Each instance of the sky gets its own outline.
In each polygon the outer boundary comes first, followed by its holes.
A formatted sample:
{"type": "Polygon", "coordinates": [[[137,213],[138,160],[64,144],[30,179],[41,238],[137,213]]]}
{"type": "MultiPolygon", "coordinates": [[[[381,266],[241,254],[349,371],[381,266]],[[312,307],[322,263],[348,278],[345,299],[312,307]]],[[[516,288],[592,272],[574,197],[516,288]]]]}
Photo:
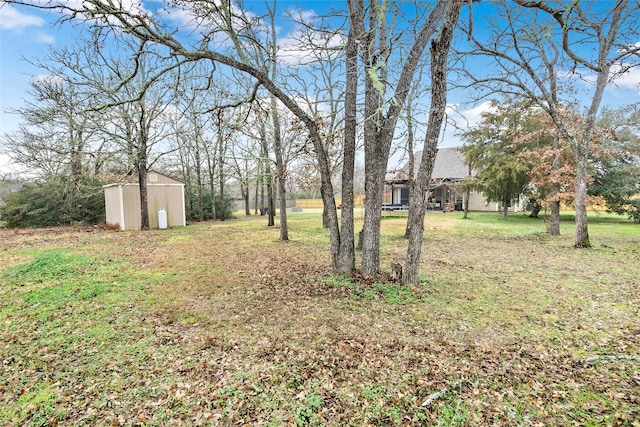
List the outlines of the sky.
{"type": "MultiPolygon", "coordinates": [[[[24,7],[17,8],[4,4],[0,1],[0,76],[0,135],[18,129],[19,118],[10,111],[24,105],[30,80],[33,75],[42,72],[28,63],[24,58],[34,59],[44,56],[50,47],[61,47],[71,45],[79,29],[69,24],[57,25],[55,21],[59,18],[57,14],[24,7]]],[[[617,106],[640,101],[640,69],[634,69],[613,85],[609,85],[603,105],[617,106]]],[[[464,92],[452,92],[449,98],[450,106],[449,111],[451,120],[460,126],[477,123],[481,119],[481,114],[487,107],[486,103],[471,105],[465,103],[464,92]]],[[[316,0],[295,2],[295,6],[303,10],[321,12],[333,2],[316,0]]],[[[453,125],[449,125],[440,146],[447,147],[461,145],[461,141],[453,125]]],[[[0,172],[14,171],[15,166],[9,164],[8,157],[0,152],[0,172]]],[[[263,1],[247,2],[251,5],[261,5],[263,1]]],[[[283,8],[292,2],[281,2],[279,8],[283,8]]],[[[176,23],[180,17],[176,15],[176,23]]]]}

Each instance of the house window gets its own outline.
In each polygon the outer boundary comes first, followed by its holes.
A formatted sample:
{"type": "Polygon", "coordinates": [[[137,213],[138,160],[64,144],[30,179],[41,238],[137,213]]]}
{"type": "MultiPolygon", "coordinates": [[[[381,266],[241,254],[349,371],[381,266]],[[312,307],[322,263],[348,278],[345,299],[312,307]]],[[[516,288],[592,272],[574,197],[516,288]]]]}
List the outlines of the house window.
{"type": "Polygon", "coordinates": [[[158,180],[158,175],[154,173],[150,173],[152,174],[149,174],[149,182],[157,182],[158,180]]]}
{"type": "Polygon", "coordinates": [[[400,204],[403,205],[409,205],[409,188],[401,188],[400,197],[400,204]]]}

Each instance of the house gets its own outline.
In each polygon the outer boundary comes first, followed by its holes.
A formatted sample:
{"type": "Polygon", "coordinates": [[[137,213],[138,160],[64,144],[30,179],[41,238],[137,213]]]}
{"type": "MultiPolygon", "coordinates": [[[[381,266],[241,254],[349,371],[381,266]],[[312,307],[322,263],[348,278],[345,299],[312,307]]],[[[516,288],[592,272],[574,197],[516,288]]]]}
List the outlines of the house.
{"type": "MultiPolygon", "coordinates": [[[[166,220],[169,227],[186,225],[184,189],[184,184],[172,178],[157,172],[149,171],[147,177],[148,207],[149,224],[150,228],[159,228],[159,212],[162,208],[166,213],[166,220]]],[[[110,184],[103,186],[105,197],[106,224],[118,225],[121,230],[139,229],[141,225],[140,189],[136,177],[130,177],[122,182],[110,184]]]]}
{"type": "MultiPolygon", "coordinates": [[[[457,210],[463,210],[466,193],[459,189],[459,184],[470,175],[469,168],[466,164],[464,154],[457,148],[440,148],[437,153],[431,178],[427,210],[447,212],[457,210]]],[[[389,210],[408,209],[409,201],[409,168],[408,164],[396,172],[388,174],[385,180],[385,190],[383,198],[383,209],[389,210]]],[[[487,201],[483,194],[478,192],[469,192],[469,211],[499,211],[500,207],[497,203],[487,201]]],[[[421,163],[422,152],[415,152],[414,172],[416,175],[421,163]]],[[[515,212],[523,210],[522,202],[511,205],[510,211],[515,212]]],[[[471,175],[475,174],[471,170],[471,175]]]]}

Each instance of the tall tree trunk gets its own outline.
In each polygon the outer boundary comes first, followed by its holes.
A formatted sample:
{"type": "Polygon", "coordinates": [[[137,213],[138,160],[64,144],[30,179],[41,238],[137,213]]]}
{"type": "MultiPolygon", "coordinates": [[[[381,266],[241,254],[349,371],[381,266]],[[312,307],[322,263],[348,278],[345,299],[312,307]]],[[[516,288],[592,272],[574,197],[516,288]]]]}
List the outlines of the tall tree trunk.
{"type": "MultiPolygon", "coordinates": [[[[408,102],[407,107],[407,140],[408,162],[408,177],[409,199],[409,204],[411,207],[411,200],[414,198],[416,189],[414,171],[415,166],[414,145],[414,137],[413,120],[411,108],[411,102],[408,102]]],[[[411,232],[410,230],[413,223],[411,219],[411,211],[410,209],[405,231],[404,237],[408,239],[411,232]]]]}
{"type": "MultiPolygon", "coordinates": [[[[550,215],[548,229],[548,235],[560,235],[560,207],[559,194],[561,189],[559,183],[555,182],[551,185],[550,197],[551,201],[550,210],[550,215]]],[[[561,166],[561,161],[560,154],[561,146],[560,135],[556,134],[553,141],[553,148],[555,151],[554,159],[552,163],[552,175],[556,175],[561,166]]]]}
{"type": "Polygon", "coordinates": [[[148,201],[147,180],[147,176],[148,172],[147,169],[146,152],[143,156],[142,152],[137,166],[138,180],[140,192],[141,220],[141,230],[149,230],[149,220],[148,201]]]}
{"type": "Polygon", "coordinates": [[[346,46],[346,73],[345,114],[343,157],[342,184],[341,229],[339,254],[337,258],[336,270],[340,273],[353,273],[355,269],[354,216],[354,184],[357,118],[357,87],[358,83],[357,60],[357,46],[354,31],[350,28],[346,46]]]}
{"type": "Polygon", "coordinates": [[[258,178],[256,179],[256,183],[254,191],[254,215],[258,215],[259,197],[259,190],[262,186],[261,182],[261,178],[260,176],[262,172],[261,171],[261,164],[262,163],[258,162],[258,178]]]}
{"type": "Polygon", "coordinates": [[[550,213],[548,235],[560,235],[560,200],[553,200],[550,205],[550,213]]]}
{"type": "Polygon", "coordinates": [[[366,46],[363,52],[363,62],[365,66],[365,104],[364,109],[366,120],[364,125],[365,171],[365,211],[362,238],[362,261],[361,272],[366,278],[379,274],[380,264],[380,240],[382,196],[384,189],[384,179],[389,153],[386,146],[387,141],[381,136],[385,130],[384,126],[383,105],[387,85],[388,67],[379,64],[379,58],[385,56],[387,36],[387,28],[383,6],[371,1],[369,16],[369,32],[367,33],[362,29],[360,34],[366,34],[366,46]]]}
{"type": "Polygon", "coordinates": [[[361,273],[366,277],[372,277],[379,273],[380,263],[380,241],[382,197],[384,186],[384,178],[387,162],[382,160],[378,155],[370,153],[368,157],[365,149],[365,164],[365,171],[366,175],[365,186],[365,209],[362,239],[362,260],[361,273]]]}
{"type": "MultiPolygon", "coordinates": [[[[276,166],[278,185],[279,216],[280,222],[280,240],[285,241],[289,241],[286,205],[286,166],[283,159],[283,150],[277,99],[272,94],[271,99],[271,109],[272,121],[274,129],[274,149],[276,161],[276,166]]],[[[275,74],[275,62],[273,73],[275,74]]]]}
{"type": "Polygon", "coordinates": [[[204,220],[204,206],[203,189],[204,185],[202,181],[202,174],[200,152],[200,148],[199,135],[196,136],[194,151],[195,169],[197,190],[198,202],[198,218],[199,222],[204,220]]]}
{"type": "Polygon", "coordinates": [[[244,170],[245,174],[244,181],[244,189],[243,196],[245,208],[245,216],[251,216],[250,207],[250,184],[249,171],[248,160],[246,157],[244,160],[244,170]]]}
{"type": "Polygon", "coordinates": [[[73,124],[69,123],[71,144],[70,159],[70,186],[69,205],[71,217],[75,219],[82,219],[74,217],[77,211],[77,207],[79,203],[78,196],[80,190],[82,177],[83,173],[82,160],[84,150],[83,145],[84,145],[83,140],[82,131],[75,132],[73,129],[73,124]]]}
{"type": "Polygon", "coordinates": [[[148,172],[147,168],[148,160],[148,149],[147,145],[148,139],[148,129],[146,117],[146,112],[143,102],[140,107],[141,112],[138,124],[137,141],[138,145],[137,150],[138,150],[136,167],[138,174],[140,194],[141,218],[141,230],[149,230],[148,192],[147,185],[147,176],[148,172]]]}
{"type": "MultiPolygon", "coordinates": [[[[579,140],[575,139],[571,140],[573,152],[576,159],[576,177],[574,207],[575,209],[575,233],[574,248],[591,248],[591,244],[588,231],[587,208],[588,168],[589,150],[591,138],[595,125],[597,112],[605,89],[608,81],[611,64],[601,59],[600,58],[599,63],[601,66],[596,79],[596,87],[590,108],[587,113],[585,127],[584,131],[579,140]]],[[[618,21],[616,24],[612,24],[611,34],[615,34],[617,30],[612,28],[620,25],[618,21]]],[[[609,53],[601,51],[600,56],[609,53]]]]}
{"type": "MultiPolygon", "coordinates": [[[[256,187],[256,204],[255,208],[257,214],[258,207],[259,205],[260,216],[263,216],[265,213],[264,209],[265,203],[265,199],[264,194],[265,188],[264,181],[265,173],[264,165],[265,161],[262,155],[258,163],[259,169],[259,182],[256,187]],[[260,198],[258,200],[258,189],[260,194],[259,193],[260,198]]],[[[262,148],[261,152],[262,154],[262,148]]]]}
{"type": "Polygon", "coordinates": [[[466,189],[464,199],[464,212],[463,219],[467,219],[468,218],[470,198],[471,194],[471,186],[470,188],[473,171],[473,165],[470,163],[468,166],[468,173],[466,185],[466,189]]]}
{"type": "Polygon", "coordinates": [[[219,193],[219,204],[220,208],[218,214],[219,219],[223,222],[226,218],[225,199],[225,179],[226,181],[224,165],[224,156],[226,153],[226,142],[225,142],[222,130],[222,118],[224,110],[220,109],[218,112],[217,122],[218,130],[217,141],[218,139],[218,157],[217,161],[218,165],[219,193]]]}
{"type": "Polygon", "coordinates": [[[215,145],[209,146],[213,144],[208,144],[204,147],[206,148],[205,152],[207,163],[208,183],[209,185],[210,199],[211,219],[214,220],[217,218],[217,214],[215,206],[215,176],[216,162],[214,157],[215,153],[215,145]],[[213,149],[214,153],[211,153],[211,149],[213,149]]]}
{"type": "Polygon", "coordinates": [[[464,204],[463,211],[464,209],[463,219],[467,219],[468,218],[469,206],[469,201],[471,193],[471,192],[468,188],[465,192],[464,200],[464,204]]]}
{"type": "MultiPolygon", "coordinates": [[[[435,130],[432,126],[432,121],[437,123],[438,117],[435,108],[435,103],[445,102],[444,107],[446,107],[446,94],[443,94],[443,100],[437,101],[432,98],[432,105],[428,127],[422,154],[421,162],[415,184],[415,194],[410,202],[410,206],[408,222],[412,222],[408,227],[410,231],[408,238],[408,245],[406,261],[402,271],[403,275],[402,279],[404,283],[411,284],[415,284],[419,283],[419,265],[422,248],[424,229],[424,219],[426,212],[426,203],[429,192],[429,184],[433,169],[437,152],[437,143],[440,130],[440,125],[435,130]]],[[[444,117],[444,108],[441,116],[444,117]]]]}
{"type": "MultiPolygon", "coordinates": [[[[280,241],[289,241],[288,232],[288,227],[286,207],[286,166],[283,157],[283,151],[279,112],[277,100],[276,96],[272,93],[270,98],[272,122],[274,129],[274,151],[276,162],[276,172],[278,184],[279,217],[280,221],[280,241]]],[[[269,14],[271,18],[271,35],[273,42],[271,45],[272,50],[270,59],[271,67],[271,77],[274,82],[278,76],[277,61],[277,31],[275,21],[275,11],[276,3],[274,0],[273,9],[269,8],[269,14]]]]}
{"type": "Polygon", "coordinates": [[[188,155],[184,154],[181,147],[179,148],[180,164],[181,168],[183,177],[185,182],[185,206],[187,214],[187,218],[191,220],[192,209],[191,200],[192,188],[192,184],[190,171],[191,169],[188,163],[188,155]]]}
{"type": "Polygon", "coordinates": [[[587,210],[587,190],[588,164],[587,166],[586,155],[585,158],[579,158],[576,167],[576,182],[574,208],[575,208],[575,233],[574,248],[589,248],[591,245],[588,231],[587,210]]]}
{"type": "Polygon", "coordinates": [[[241,191],[244,203],[245,211],[245,216],[250,216],[251,214],[250,210],[249,187],[248,182],[243,183],[245,184],[241,184],[241,191]]]}
{"type": "Polygon", "coordinates": [[[275,197],[273,185],[273,176],[269,175],[269,179],[267,181],[267,191],[268,207],[267,211],[268,221],[268,226],[275,226],[275,197]]]}
{"type": "Polygon", "coordinates": [[[453,34],[462,5],[466,0],[452,0],[448,5],[439,35],[431,42],[431,105],[422,158],[416,183],[417,193],[409,209],[415,211],[412,219],[406,261],[402,273],[403,282],[410,284],[419,284],[419,266],[423,240],[424,216],[426,212],[426,199],[428,195],[430,180],[437,151],[437,146],[446,107],[447,97],[447,60],[453,34]]]}
{"type": "MultiPolygon", "coordinates": [[[[260,128],[260,134],[263,158],[264,160],[264,183],[266,183],[267,208],[268,224],[270,227],[275,225],[274,216],[274,204],[272,186],[273,179],[271,172],[270,161],[268,157],[268,145],[266,129],[264,122],[262,122],[260,128]]],[[[264,195],[263,197],[263,207],[264,205],[264,195]]]]}

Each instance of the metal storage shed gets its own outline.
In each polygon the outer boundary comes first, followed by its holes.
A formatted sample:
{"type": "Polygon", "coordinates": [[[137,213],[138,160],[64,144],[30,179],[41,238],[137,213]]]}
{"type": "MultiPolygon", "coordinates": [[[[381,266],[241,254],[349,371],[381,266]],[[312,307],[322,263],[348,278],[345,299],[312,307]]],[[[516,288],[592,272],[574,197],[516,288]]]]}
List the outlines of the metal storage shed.
{"type": "MultiPolygon", "coordinates": [[[[159,228],[158,213],[161,208],[166,211],[167,223],[169,227],[186,225],[184,190],[184,184],[172,178],[156,172],[150,171],[147,176],[148,207],[149,223],[150,228],[159,228]]],[[[106,224],[118,225],[121,230],[139,229],[141,225],[140,189],[138,183],[114,183],[103,186],[105,196],[106,224]]]]}

